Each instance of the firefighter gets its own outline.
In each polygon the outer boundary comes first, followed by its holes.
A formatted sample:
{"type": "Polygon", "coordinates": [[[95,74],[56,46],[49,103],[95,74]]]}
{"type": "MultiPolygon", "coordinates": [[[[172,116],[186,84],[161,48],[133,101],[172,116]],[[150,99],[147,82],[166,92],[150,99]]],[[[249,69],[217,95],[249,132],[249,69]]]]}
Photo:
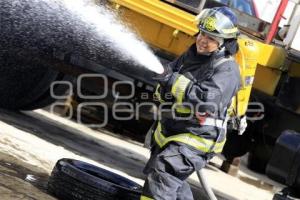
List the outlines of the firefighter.
{"type": "Polygon", "coordinates": [[[237,19],[234,13],[228,7],[218,7],[210,9],[204,9],[198,16],[199,23],[198,24],[199,32],[195,43],[181,56],[173,62],[167,65],[164,73],[155,77],[159,84],[156,92],[160,99],[162,104],[171,105],[171,110],[162,112],[160,119],[153,130],[153,145],[151,149],[151,156],[144,170],[144,172],[147,176],[143,189],[141,200],[147,200],[151,199],[160,200],[192,200],[193,196],[190,188],[186,180],[195,170],[199,170],[205,166],[208,160],[212,158],[215,154],[221,152],[226,139],[227,110],[231,102],[232,97],[237,93],[240,83],[240,78],[239,67],[232,56],[237,53],[238,49],[237,38],[239,34],[237,26],[237,19]]]}

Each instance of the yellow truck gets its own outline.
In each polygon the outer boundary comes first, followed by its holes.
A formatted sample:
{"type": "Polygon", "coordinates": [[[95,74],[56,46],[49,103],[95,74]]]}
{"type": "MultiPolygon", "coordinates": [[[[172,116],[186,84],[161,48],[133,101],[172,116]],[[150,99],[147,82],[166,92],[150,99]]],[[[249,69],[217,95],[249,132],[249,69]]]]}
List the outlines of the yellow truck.
{"type": "MultiPolygon", "coordinates": [[[[299,121],[300,107],[300,81],[299,77],[300,67],[300,61],[299,52],[289,46],[290,44],[284,43],[277,38],[273,39],[273,43],[267,44],[267,40],[274,25],[267,23],[237,9],[235,11],[239,19],[239,26],[242,33],[239,42],[241,48],[236,58],[240,66],[241,75],[242,79],[241,88],[236,97],[234,108],[238,117],[247,114],[248,120],[248,128],[246,132],[243,136],[239,136],[234,133],[229,133],[227,144],[223,152],[228,159],[232,161],[234,157],[243,155],[250,150],[249,163],[249,167],[256,170],[263,172],[271,155],[272,148],[277,138],[284,130],[289,129],[300,131],[299,121]],[[248,102],[252,86],[251,100],[249,108],[247,113],[248,102]]],[[[213,1],[155,0],[112,0],[112,7],[119,13],[123,20],[132,25],[137,33],[163,58],[173,58],[179,55],[189,47],[195,40],[195,35],[198,31],[195,24],[195,16],[204,8],[218,6],[222,6],[222,1],[213,1]]],[[[288,1],[283,1],[280,6],[282,10],[288,1]]],[[[294,12],[299,5],[296,2],[294,12]]],[[[298,22],[294,22],[296,27],[298,22]]]]}

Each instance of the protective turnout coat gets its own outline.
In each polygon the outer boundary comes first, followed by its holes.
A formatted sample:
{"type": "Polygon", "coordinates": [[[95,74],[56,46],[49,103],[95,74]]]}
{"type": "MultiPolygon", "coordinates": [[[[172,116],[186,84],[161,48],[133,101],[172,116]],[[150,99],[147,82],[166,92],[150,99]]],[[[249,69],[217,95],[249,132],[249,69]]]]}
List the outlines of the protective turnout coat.
{"type": "Polygon", "coordinates": [[[196,46],[195,44],[190,47],[188,51],[169,65],[177,75],[171,89],[172,96],[175,96],[175,102],[171,103],[176,106],[171,111],[162,111],[162,117],[158,124],[154,133],[154,138],[157,144],[162,147],[170,142],[179,142],[187,144],[194,147],[199,150],[206,153],[220,153],[225,142],[226,134],[226,116],[227,108],[231,105],[231,100],[238,90],[240,83],[240,75],[238,66],[231,55],[226,55],[225,49],[222,49],[209,55],[203,55],[197,54],[196,46]]]}

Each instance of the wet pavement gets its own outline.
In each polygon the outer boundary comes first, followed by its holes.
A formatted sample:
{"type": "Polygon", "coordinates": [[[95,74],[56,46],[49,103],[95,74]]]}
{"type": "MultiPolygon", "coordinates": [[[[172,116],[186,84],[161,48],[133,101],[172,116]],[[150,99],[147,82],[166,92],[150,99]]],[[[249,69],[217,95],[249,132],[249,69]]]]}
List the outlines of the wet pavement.
{"type": "MultiPolygon", "coordinates": [[[[0,192],[1,200],[12,199],[43,199],[47,200],[56,199],[47,194],[47,182],[49,175],[57,160],[64,158],[72,158],[85,161],[110,170],[114,172],[122,175],[142,185],[145,177],[142,170],[149,156],[149,151],[143,147],[140,143],[136,142],[129,138],[109,132],[105,130],[93,130],[77,123],[49,113],[43,110],[39,110],[31,112],[12,112],[4,110],[0,110],[0,192]]],[[[204,169],[204,173],[207,177],[209,183],[216,193],[219,199],[242,199],[265,200],[272,199],[273,195],[281,186],[262,175],[257,174],[247,169],[243,164],[237,178],[233,177],[219,170],[221,162],[220,158],[216,158],[204,169]]],[[[189,179],[196,200],[200,200],[206,199],[202,189],[200,187],[195,173],[189,179]]]]}
{"type": "Polygon", "coordinates": [[[41,169],[37,167],[21,161],[7,154],[0,153],[0,190],[1,200],[56,200],[46,193],[47,189],[47,181],[49,176],[48,172],[41,169]]]}

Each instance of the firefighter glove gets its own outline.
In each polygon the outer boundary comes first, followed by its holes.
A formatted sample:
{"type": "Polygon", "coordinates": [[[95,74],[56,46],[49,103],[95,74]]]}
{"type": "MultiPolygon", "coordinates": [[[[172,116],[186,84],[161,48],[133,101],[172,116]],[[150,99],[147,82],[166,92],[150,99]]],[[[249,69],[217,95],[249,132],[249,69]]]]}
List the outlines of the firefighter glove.
{"type": "Polygon", "coordinates": [[[159,74],[154,77],[153,76],[153,80],[157,81],[159,84],[158,90],[160,98],[164,101],[168,101],[169,102],[174,100],[171,93],[171,89],[174,82],[176,78],[178,73],[173,71],[169,65],[167,65],[163,68],[165,69],[163,73],[161,74],[159,74]]]}

